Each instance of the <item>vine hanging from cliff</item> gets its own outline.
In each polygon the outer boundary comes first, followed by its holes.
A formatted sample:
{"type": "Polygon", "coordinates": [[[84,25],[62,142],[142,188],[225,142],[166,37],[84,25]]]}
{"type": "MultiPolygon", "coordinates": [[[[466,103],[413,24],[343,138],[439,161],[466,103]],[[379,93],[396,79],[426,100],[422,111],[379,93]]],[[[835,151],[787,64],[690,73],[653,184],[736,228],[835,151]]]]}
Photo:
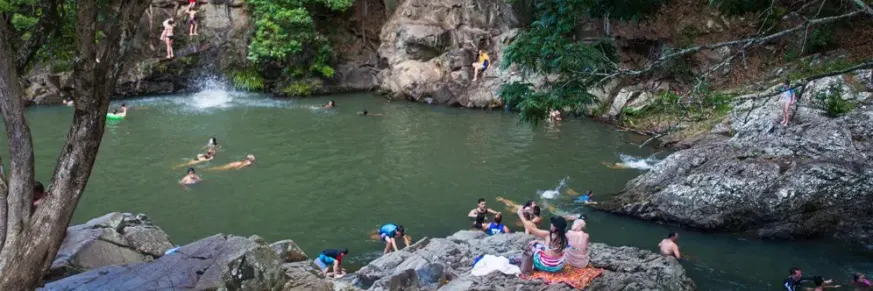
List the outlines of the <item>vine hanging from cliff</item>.
{"type": "Polygon", "coordinates": [[[261,68],[261,72],[279,70],[282,76],[301,77],[311,77],[315,76],[330,77],[334,76],[334,69],[328,64],[333,56],[333,51],[327,38],[317,32],[309,7],[319,5],[333,11],[342,11],[351,6],[355,0],[249,0],[248,3],[252,9],[254,29],[254,34],[249,46],[248,61],[261,68]]]}

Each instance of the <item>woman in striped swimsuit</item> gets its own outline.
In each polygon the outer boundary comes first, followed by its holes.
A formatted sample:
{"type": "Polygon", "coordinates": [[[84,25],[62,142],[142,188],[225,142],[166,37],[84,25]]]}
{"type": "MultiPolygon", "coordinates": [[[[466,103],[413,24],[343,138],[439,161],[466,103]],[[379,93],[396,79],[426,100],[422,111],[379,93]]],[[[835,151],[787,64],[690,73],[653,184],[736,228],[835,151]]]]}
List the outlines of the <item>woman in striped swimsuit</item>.
{"type": "Polygon", "coordinates": [[[550,230],[541,230],[530,220],[526,218],[522,211],[518,211],[519,219],[523,222],[526,231],[537,237],[545,240],[545,243],[537,241],[532,242],[528,247],[532,248],[533,252],[533,265],[535,269],[547,272],[560,272],[565,264],[564,251],[568,246],[568,241],[566,237],[566,232],[567,222],[563,217],[555,216],[550,219],[551,223],[550,230]]]}

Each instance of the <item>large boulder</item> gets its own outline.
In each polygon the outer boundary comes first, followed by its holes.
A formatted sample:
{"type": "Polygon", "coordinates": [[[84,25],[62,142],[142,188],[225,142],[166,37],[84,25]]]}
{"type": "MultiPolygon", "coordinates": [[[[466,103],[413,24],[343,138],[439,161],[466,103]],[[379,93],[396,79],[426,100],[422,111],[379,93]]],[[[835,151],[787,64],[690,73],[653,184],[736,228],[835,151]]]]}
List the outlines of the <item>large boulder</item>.
{"type": "Polygon", "coordinates": [[[173,247],[166,233],[159,228],[146,216],[141,214],[135,215],[128,213],[110,213],[101,217],[93,219],[84,224],[69,227],[65,238],[52,265],[46,278],[50,280],[69,276],[89,270],[106,266],[150,261],[161,256],[169,249],[173,247]]]}
{"type": "MultiPolygon", "coordinates": [[[[379,55],[387,66],[379,75],[380,87],[394,98],[423,102],[432,102],[469,107],[492,107],[503,106],[498,94],[500,85],[515,81],[521,81],[522,76],[500,68],[502,52],[518,33],[519,20],[511,6],[502,0],[408,0],[402,2],[382,29],[379,55]],[[485,50],[491,57],[492,62],[476,82],[472,81],[473,74],[471,64],[476,61],[478,49],[485,50]]],[[[529,81],[535,84],[542,84],[536,77],[529,81]]]]}
{"type": "MultiPolygon", "coordinates": [[[[873,107],[861,106],[844,116],[836,118],[827,117],[824,111],[809,103],[811,92],[806,92],[788,128],[778,125],[782,117],[778,94],[764,99],[754,99],[738,106],[729,121],[730,130],[718,129],[719,134],[714,133],[697,141],[689,148],[674,153],[643,175],[629,182],[625,191],[611,201],[599,204],[602,209],[643,219],[671,223],[713,231],[742,232],[768,238],[798,238],[828,235],[870,247],[873,242],[873,227],[869,222],[873,215],[873,165],[873,107]]],[[[815,84],[809,84],[810,91],[821,89],[815,84]]]]}
{"type": "Polygon", "coordinates": [[[269,245],[242,237],[218,234],[184,246],[175,252],[161,257],[154,261],[111,266],[96,269],[47,284],[42,290],[174,290],[178,289],[193,290],[282,290],[287,279],[281,268],[281,261],[269,245]]]}
{"type": "MultiPolygon", "coordinates": [[[[477,277],[470,274],[474,260],[478,256],[488,254],[507,257],[520,256],[522,250],[534,237],[522,233],[488,236],[481,232],[471,231],[460,231],[447,238],[425,239],[405,249],[383,256],[364,267],[353,275],[355,284],[370,290],[546,290],[554,291],[574,289],[564,284],[549,285],[537,280],[524,280],[517,277],[496,272],[483,277],[477,277]]],[[[594,280],[591,286],[591,290],[695,290],[695,285],[685,274],[684,268],[674,259],[661,256],[651,252],[629,247],[617,248],[595,243],[591,245],[591,264],[596,267],[605,269],[603,275],[594,280]]]]}

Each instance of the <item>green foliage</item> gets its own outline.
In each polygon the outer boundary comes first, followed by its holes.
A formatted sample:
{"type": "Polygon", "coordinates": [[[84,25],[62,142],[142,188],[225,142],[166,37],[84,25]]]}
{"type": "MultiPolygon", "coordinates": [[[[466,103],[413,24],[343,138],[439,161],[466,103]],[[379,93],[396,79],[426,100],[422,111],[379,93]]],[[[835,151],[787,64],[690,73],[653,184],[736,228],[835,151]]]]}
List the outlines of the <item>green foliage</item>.
{"type": "Polygon", "coordinates": [[[235,88],[251,91],[260,90],[264,88],[264,82],[263,78],[257,70],[252,68],[248,68],[243,70],[237,71],[233,73],[233,83],[235,88]]]}
{"type": "Polygon", "coordinates": [[[590,16],[600,18],[608,15],[612,19],[616,19],[624,21],[639,21],[654,13],[665,4],[669,3],[670,0],[592,0],[590,5],[589,12],[590,16]]]}
{"type": "Polygon", "coordinates": [[[763,11],[769,7],[771,3],[770,1],[754,0],[710,0],[709,2],[711,6],[715,7],[727,15],[732,16],[736,16],[763,11]]]}
{"type": "Polygon", "coordinates": [[[841,97],[844,93],[843,88],[843,84],[840,82],[830,84],[827,90],[817,92],[815,96],[816,101],[825,109],[828,116],[833,117],[839,117],[849,112],[854,109],[854,105],[841,97]]]}
{"type": "Polygon", "coordinates": [[[318,4],[335,11],[341,11],[351,6],[355,0],[249,0],[248,3],[252,9],[254,21],[254,35],[249,46],[248,60],[257,65],[264,65],[281,68],[287,73],[301,76],[308,76],[315,73],[325,77],[333,77],[334,71],[328,64],[334,55],[327,38],[316,31],[312,16],[307,7],[318,4]]]}
{"type": "Polygon", "coordinates": [[[835,32],[832,26],[828,25],[822,25],[814,28],[809,34],[807,42],[807,53],[814,53],[823,51],[829,48],[833,43],[833,37],[835,32]]]}
{"type": "Polygon", "coordinates": [[[288,96],[295,96],[302,97],[311,95],[313,87],[310,83],[303,81],[296,81],[282,88],[281,92],[288,96]]]}
{"type": "Polygon", "coordinates": [[[864,61],[850,61],[841,58],[836,60],[818,61],[814,58],[810,58],[807,60],[798,62],[798,68],[789,72],[788,79],[794,80],[801,79],[830,72],[839,71],[850,68],[859,64],[864,61]]]}

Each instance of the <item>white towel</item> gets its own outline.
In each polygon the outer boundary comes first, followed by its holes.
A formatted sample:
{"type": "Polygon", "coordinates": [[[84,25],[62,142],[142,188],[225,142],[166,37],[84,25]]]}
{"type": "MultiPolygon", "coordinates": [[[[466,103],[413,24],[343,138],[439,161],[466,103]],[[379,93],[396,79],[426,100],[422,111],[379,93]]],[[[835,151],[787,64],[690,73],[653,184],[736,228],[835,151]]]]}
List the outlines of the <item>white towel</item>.
{"type": "Polygon", "coordinates": [[[516,275],[520,274],[520,270],[518,266],[512,265],[507,258],[490,255],[486,255],[476,263],[470,273],[475,276],[484,276],[489,274],[495,271],[499,271],[505,274],[510,275],[516,275]]]}

